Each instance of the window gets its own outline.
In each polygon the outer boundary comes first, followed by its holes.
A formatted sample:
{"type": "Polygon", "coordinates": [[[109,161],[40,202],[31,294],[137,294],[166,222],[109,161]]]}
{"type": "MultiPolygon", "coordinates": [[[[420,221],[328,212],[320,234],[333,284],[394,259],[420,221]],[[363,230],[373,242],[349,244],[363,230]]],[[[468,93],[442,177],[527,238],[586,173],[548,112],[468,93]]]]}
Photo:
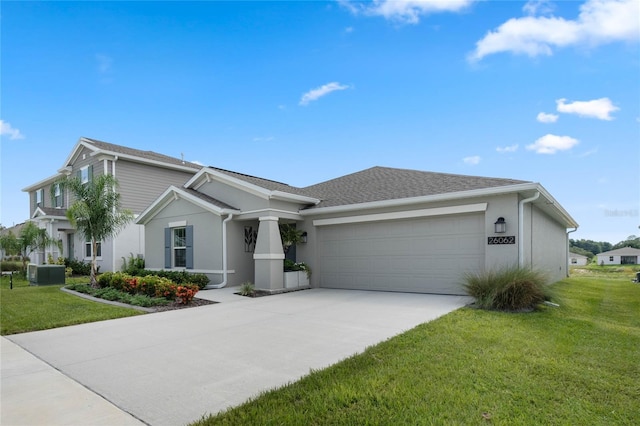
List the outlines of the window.
{"type": "Polygon", "coordinates": [[[168,227],[164,229],[164,260],[164,265],[165,269],[178,268],[194,269],[194,232],[192,225],[186,225],[186,221],[170,223],[168,227]]]}
{"type": "Polygon", "coordinates": [[[173,267],[186,267],[186,226],[181,228],[173,228],[173,248],[174,258],[173,267]]]}
{"type": "MultiPolygon", "coordinates": [[[[92,258],[92,246],[90,238],[88,241],[85,241],[85,258],[92,258]]],[[[96,257],[101,257],[101,242],[97,242],[96,249],[96,257]]]]}
{"type": "Polygon", "coordinates": [[[81,168],[80,173],[80,179],[82,184],[89,182],[89,166],[84,166],[86,167],[81,168]]]}
{"type": "Polygon", "coordinates": [[[54,197],[53,201],[54,207],[58,208],[63,207],[63,194],[62,189],[59,184],[55,184],[54,189],[54,197]]]}
{"type": "Polygon", "coordinates": [[[614,261],[614,256],[609,256],[609,261],[612,262],[614,261]]]}
{"type": "Polygon", "coordinates": [[[76,176],[81,182],[83,184],[87,183],[92,180],[93,171],[93,167],[92,165],[88,165],[83,167],[76,172],[76,176]]]}
{"type": "Polygon", "coordinates": [[[577,260],[576,258],[572,258],[571,261],[572,264],[577,264],[577,260]]]}
{"type": "Polygon", "coordinates": [[[35,202],[37,207],[42,207],[43,205],[43,201],[44,189],[37,189],[35,193],[35,202]]]}

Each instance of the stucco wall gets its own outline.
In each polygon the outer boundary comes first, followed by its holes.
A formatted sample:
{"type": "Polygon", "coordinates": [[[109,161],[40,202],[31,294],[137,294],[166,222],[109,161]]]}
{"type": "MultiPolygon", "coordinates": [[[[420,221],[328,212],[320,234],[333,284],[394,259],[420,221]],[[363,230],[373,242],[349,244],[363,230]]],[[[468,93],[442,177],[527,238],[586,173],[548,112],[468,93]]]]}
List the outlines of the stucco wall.
{"type": "Polygon", "coordinates": [[[222,267],[222,238],[221,217],[181,199],[173,201],[145,225],[145,256],[147,268],[156,269],[164,269],[164,229],[168,227],[169,223],[186,220],[186,224],[194,226],[194,269],[189,271],[206,273],[212,277],[218,275],[222,267]]]}
{"type": "Polygon", "coordinates": [[[533,204],[525,204],[525,231],[528,235],[528,239],[525,239],[525,262],[534,268],[543,272],[546,274],[550,282],[554,282],[567,277],[568,263],[567,239],[566,228],[559,224],[544,213],[533,204]]]}

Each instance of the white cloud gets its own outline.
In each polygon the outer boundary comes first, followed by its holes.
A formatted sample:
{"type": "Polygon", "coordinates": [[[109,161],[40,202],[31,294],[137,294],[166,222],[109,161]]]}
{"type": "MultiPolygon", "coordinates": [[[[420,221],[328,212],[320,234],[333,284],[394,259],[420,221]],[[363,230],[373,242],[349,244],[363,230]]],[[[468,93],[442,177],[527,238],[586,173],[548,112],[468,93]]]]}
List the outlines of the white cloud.
{"type": "Polygon", "coordinates": [[[555,10],[555,6],[551,2],[547,0],[531,0],[527,2],[523,8],[523,10],[526,14],[531,15],[550,14],[555,10]]]}
{"type": "Polygon", "coordinates": [[[345,33],[352,33],[354,30],[354,28],[350,26],[348,28],[347,26],[344,30],[345,33]]]}
{"type": "Polygon", "coordinates": [[[341,84],[337,82],[332,82],[326,84],[322,86],[311,90],[302,95],[299,105],[306,106],[311,102],[316,100],[332,92],[347,89],[351,86],[341,84]]]}
{"type": "Polygon", "coordinates": [[[556,101],[557,107],[557,111],[570,114],[576,114],[580,116],[596,118],[609,121],[613,119],[609,114],[620,109],[612,104],[611,100],[607,97],[588,101],[575,101],[567,104],[565,99],[559,99],[556,101]]]}
{"type": "Polygon", "coordinates": [[[568,150],[579,143],[577,139],[567,136],[559,136],[551,134],[548,134],[536,140],[533,144],[526,146],[526,150],[532,150],[539,154],[554,154],[558,151],[563,151],[568,150]]]}
{"type": "Polygon", "coordinates": [[[545,123],[554,123],[558,120],[559,116],[555,114],[540,112],[537,116],[536,118],[538,122],[545,123]]]}
{"type": "Polygon", "coordinates": [[[504,147],[497,147],[496,150],[497,152],[502,153],[508,153],[517,151],[517,150],[519,146],[518,144],[513,144],[515,145],[512,145],[504,147]]]}
{"type": "Polygon", "coordinates": [[[409,24],[417,24],[421,16],[434,13],[445,12],[457,12],[467,7],[476,0],[375,0],[371,3],[367,3],[353,2],[341,0],[340,3],[354,14],[362,13],[366,15],[381,16],[386,19],[409,24]]]}
{"type": "Polygon", "coordinates": [[[0,120],[0,135],[8,135],[10,140],[13,140],[24,139],[25,137],[20,131],[19,129],[15,128],[12,127],[11,124],[3,120],[0,120]]]}
{"type": "Polygon", "coordinates": [[[540,55],[552,55],[554,49],[576,45],[583,45],[589,47],[617,41],[639,42],[640,36],[640,2],[636,0],[588,0],[580,6],[579,16],[574,20],[567,20],[560,17],[528,16],[520,18],[512,18],[498,27],[495,31],[491,31],[482,39],[476,43],[476,49],[469,56],[469,60],[478,61],[488,55],[503,52],[510,52],[518,54],[525,54],[532,57],[540,55]]]}
{"type": "Polygon", "coordinates": [[[479,156],[470,156],[463,158],[463,162],[466,164],[472,165],[476,165],[480,163],[481,159],[481,157],[479,156]]]}

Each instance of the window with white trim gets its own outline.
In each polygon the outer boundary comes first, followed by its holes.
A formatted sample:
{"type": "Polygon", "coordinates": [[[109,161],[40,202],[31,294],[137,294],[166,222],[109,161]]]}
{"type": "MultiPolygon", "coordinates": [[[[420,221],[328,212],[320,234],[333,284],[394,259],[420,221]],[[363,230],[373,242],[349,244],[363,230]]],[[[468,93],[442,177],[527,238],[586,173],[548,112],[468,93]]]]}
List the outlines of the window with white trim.
{"type": "Polygon", "coordinates": [[[89,182],[89,166],[85,166],[80,169],[80,179],[82,184],[89,182]]]}
{"type": "Polygon", "coordinates": [[[186,267],[187,263],[186,253],[187,249],[186,238],[186,227],[181,227],[177,228],[173,228],[173,267],[186,267]]]}
{"type": "Polygon", "coordinates": [[[61,187],[60,184],[55,184],[54,187],[54,191],[53,206],[57,208],[63,207],[63,192],[61,187]]]}
{"type": "Polygon", "coordinates": [[[43,207],[44,189],[41,188],[41,189],[36,190],[35,195],[35,203],[37,207],[43,207]]]}
{"type": "Polygon", "coordinates": [[[194,269],[194,234],[193,225],[186,225],[186,221],[181,221],[181,223],[170,223],[168,227],[164,229],[164,266],[166,269],[177,268],[194,269]]]}
{"type": "MultiPolygon", "coordinates": [[[[90,239],[88,239],[85,243],[85,258],[92,258],[93,251],[92,250],[92,244],[90,239]]],[[[97,242],[96,247],[96,256],[97,258],[101,257],[101,242],[97,242]]]]}

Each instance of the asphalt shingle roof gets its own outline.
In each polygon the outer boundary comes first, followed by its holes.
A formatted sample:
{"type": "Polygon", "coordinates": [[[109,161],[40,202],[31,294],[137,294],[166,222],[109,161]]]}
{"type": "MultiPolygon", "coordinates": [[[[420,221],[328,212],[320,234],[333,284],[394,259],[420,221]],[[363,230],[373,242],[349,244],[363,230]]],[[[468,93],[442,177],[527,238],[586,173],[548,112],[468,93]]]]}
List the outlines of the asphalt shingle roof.
{"type": "Polygon", "coordinates": [[[190,188],[181,188],[181,190],[202,200],[210,204],[218,207],[222,209],[229,209],[238,210],[238,209],[223,202],[219,200],[202,193],[190,188]]]}
{"type": "Polygon", "coordinates": [[[623,247],[625,248],[621,248],[605,252],[599,253],[598,254],[599,256],[606,255],[610,255],[631,256],[640,256],[640,249],[638,249],[631,247],[623,247]]]}
{"type": "Polygon", "coordinates": [[[198,170],[202,168],[203,166],[185,161],[180,159],[151,151],[147,151],[135,149],[123,146],[101,141],[89,138],[83,137],[83,141],[92,145],[99,149],[112,152],[138,157],[144,159],[188,167],[198,170]]]}
{"type": "Polygon", "coordinates": [[[312,197],[316,197],[314,195],[304,189],[292,186],[284,183],[235,172],[210,166],[209,168],[252,184],[271,191],[280,191],[292,194],[312,197]]]}
{"type": "Polygon", "coordinates": [[[527,183],[531,182],[509,179],[460,175],[382,167],[373,167],[368,169],[324,182],[303,188],[305,192],[322,200],[315,208],[336,206],[433,195],[527,183]]]}

